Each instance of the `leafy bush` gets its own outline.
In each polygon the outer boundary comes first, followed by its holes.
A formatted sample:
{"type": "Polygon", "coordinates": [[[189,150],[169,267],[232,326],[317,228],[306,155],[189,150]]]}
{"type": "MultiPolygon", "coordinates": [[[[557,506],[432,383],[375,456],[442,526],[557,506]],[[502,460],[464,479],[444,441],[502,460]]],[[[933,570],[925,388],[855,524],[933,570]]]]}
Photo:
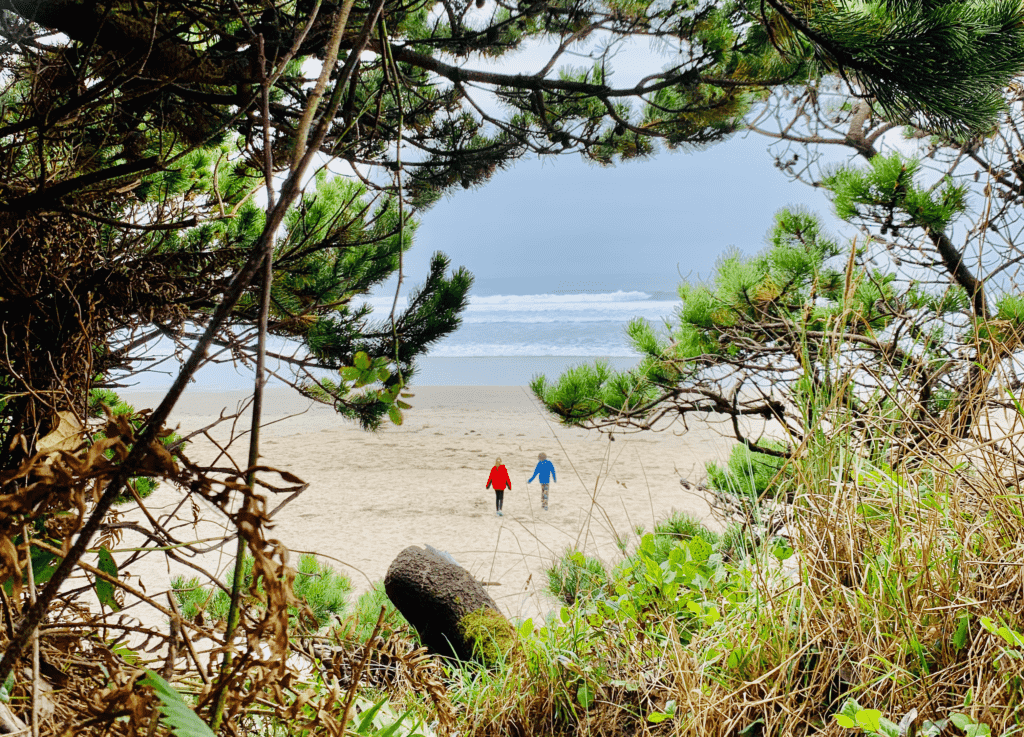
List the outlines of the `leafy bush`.
{"type": "MultiPolygon", "coordinates": [[[[778,498],[784,495],[787,477],[784,470],[782,476],[778,473],[784,469],[785,459],[749,450],[746,446],[736,445],[733,450],[725,467],[715,463],[707,463],[706,468],[708,485],[715,490],[745,499],[770,498],[778,498]]],[[[771,440],[761,440],[760,444],[773,450],[785,451],[785,444],[771,440]]]]}
{"type": "Polygon", "coordinates": [[[546,571],[548,583],[547,590],[551,595],[571,606],[581,599],[588,598],[608,584],[609,579],[607,571],[601,561],[596,558],[587,556],[579,551],[568,549],[546,571]]]}
{"type": "Polygon", "coordinates": [[[701,538],[713,546],[717,546],[720,536],[706,527],[699,518],[687,512],[674,512],[670,517],[657,523],[654,529],[654,557],[660,561],[667,559],[672,549],[681,541],[687,541],[697,538],[701,538]]]}
{"type": "MultiPolygon", "coordinates": [[[[134,406],[127,403],[114,391],[109,389],[90,389],[87,409],[89,417],[100,418],[105,416],[104,407],[114,416],[127,415],[136,431],[140,430],[146,419],[138,414],[134,406]]],[[[158,486],[158,482],[152,478],[144,476],[137,476],[128,481],[129,486],[137,493],[140,499],[144,499],[152,494],[158,486]]],[[[114,505],[121,505],[134,502],[134,496],[127,490],[115,498],[114,505]]],[[[180,435],[173,432],[160,439],[162,443],[168,447],[178,444],[181,439],[180,435]]],[[[113,451],[109,450],[104,454],[109,458],[113,458],[113,451]]],[[[103,435],[94,435],[93,440],[97,439],[103,435]]]]}
{"type": "MultiPolygon", "coordinates": [[[[301,555],[294,584],[294,594],[312,610],[315,625],[314,630],[329,623],[332,618],[340,618],[348,608],[348,595],[351,590],[351,583],[347,577],[336,572],[330,565],[320,562],[313,554],[301,555]]],[[[201,585],[199,579],[179,576],[172,579],[172,587],[183,617],[193,620],[200,618],[217,622],[226,622],[230,605],[230,597],[223,589],[201,585]]],[[[261,606],[261,601],[250,593],[254,560],[247,555],[243,560],[242,601],[243,606],[261,606]]],[[[298,610],[293,608],[290,614],[293,629],[310,630],[309,624],[300,623],[298,610]]],[[[225,576],[226,586],[233,580],[234,570],[233,566],[225,576]]],[[[258,584],[257,591],[261,592],[262,587],[258,584]]]]}
{"type": "Polygon", "coordinates": [[[358,597],[351,613],[339,625],[339,631],[343,638],[365,641],[370,637],[382,607],[386,610],[378,635],[385,639],[398,632],[406,632],[415,638],[415,630],[411,629],[406,621],[387,596],[382,583],[378,580],[371,589],[358,597]]]}

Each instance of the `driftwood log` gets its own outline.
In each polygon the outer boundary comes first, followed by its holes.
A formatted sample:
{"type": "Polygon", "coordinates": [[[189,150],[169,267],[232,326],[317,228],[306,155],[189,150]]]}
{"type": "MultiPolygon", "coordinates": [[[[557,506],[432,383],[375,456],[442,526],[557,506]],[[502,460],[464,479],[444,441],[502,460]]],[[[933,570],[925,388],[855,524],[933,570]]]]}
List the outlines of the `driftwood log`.
{"type": "Polygon", "coordinates": [[[511,647],[515,635],[514,630],[480,582],[448,556],[433,549],[410,546],[401,552],[390,565],[384,583],[387,596],[404,617],[417,631],[423,644],[434,653],[464,660],[474,659],[486,663],[493,662],[511,647]]]}

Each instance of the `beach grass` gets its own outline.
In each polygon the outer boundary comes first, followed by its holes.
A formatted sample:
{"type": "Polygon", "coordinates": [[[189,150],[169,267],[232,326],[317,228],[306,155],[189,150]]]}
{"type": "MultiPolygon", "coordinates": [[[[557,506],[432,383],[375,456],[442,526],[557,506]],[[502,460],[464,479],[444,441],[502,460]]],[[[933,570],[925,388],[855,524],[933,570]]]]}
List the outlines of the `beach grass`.
{"type": "MultiPolygon", "coordinates": [[[[718,535],[690,518],[665,519],[637,540],[614,567],[568,550],[549,569],[550,591],[562,604],[543,621],[519,621],[515,650],[490,665],[448,664],[449,694],[458,715],[457,733],[482,735],[629,734],[759,735],[854,734],[890,736],[918,734],[1013,735],[1021,730],[1024,691],[1024,580],[1018,563],[1024,550],[1024,496],[1007,481],[1005,447],[1016,448],[1016,431],[1005,432],[1003,454],[986,445],[967,447],[950,437],[927,452],[892,433],[882,455],[864,457],[861,427],[837,427],[809,438],[806,451],[778,472],[790,498],[784,533],[752,543],[736,525],[718,535]],[[883,458],[904,450],[901,464],[894,467],[883,458]]],[[[760,497],[771,496],[770,480],[760,497]]]]}

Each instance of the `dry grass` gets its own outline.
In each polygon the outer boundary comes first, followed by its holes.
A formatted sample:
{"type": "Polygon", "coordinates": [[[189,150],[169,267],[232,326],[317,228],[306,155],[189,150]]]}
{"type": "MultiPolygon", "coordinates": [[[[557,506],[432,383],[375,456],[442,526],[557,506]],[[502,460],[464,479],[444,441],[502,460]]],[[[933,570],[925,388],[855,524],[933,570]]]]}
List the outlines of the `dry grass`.
{"type": "MultiPolygon", "coordinates": [[[[910,447],[894,424],[869,429],[876,451],[867,458],[864,424],[849,428],[834,419],[827,434],[814,435],[790,468],[794,493],[787,528],[794,556],[781,565],[768,544],[741,565],[722,565],[720,582],[701,589],[699,599],[722,612],[717,622],[695,626],[692,616],[667,600],[649,602],[639,586],[624,592],[610,588],[596,599],[611,602],[634,596],[645,608],[630,621],[594,618],[601,605],[592,600],[580,602],[520,644],[529,652],[495,671],[464,675],[451,691],[460,708],[461,734],[632,734],[763,735],[849,734],[833,717],[850,697],[897,723],[906,716],[911,732],[960,712],[1000,736],[1020,731],[1024,641],[1015,642],[1012,632],[1024,631],[1024,497],[1017,487],[1024,457],[1019,416],[994,412],[979,419],[975,438],[931,437],[910,447]],[[579,688],[590,688],[594,700],[583,709],[579,688]],[[655,720],[671,700],[677,705],[671,717],[655,720]],[[888,466],[881,458],[899,458],[899,467],[888,466]],[[1005,637],[991,630],[1005,624],[1005,637]]],[[[942,734],[963,734],[950,723],[942,734]]]]}

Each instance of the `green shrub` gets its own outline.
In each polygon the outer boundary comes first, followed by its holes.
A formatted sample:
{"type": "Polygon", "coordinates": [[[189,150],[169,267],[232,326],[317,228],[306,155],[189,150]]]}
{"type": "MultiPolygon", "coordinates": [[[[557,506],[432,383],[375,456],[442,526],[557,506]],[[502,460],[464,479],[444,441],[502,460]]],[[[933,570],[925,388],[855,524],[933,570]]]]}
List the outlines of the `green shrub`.
{"type": "Polygon", "coordinates": [[[382,583],[378,580],[371,589],[358,597],[353,610],[339,626],[339,632],[343,638],[364,641],[371,636],[382,606],[386,610],[381,628],[377,634],[385,639],[397,632],[409,630],[414,637],[416,632],[410,628],[404,618],[387,596],[382,583]]]}
{"type": "Polygon", "coordinates": [[[588,598],[605,587],[609,581],[609,576],[603,564],[597,558],[585,556],[580,552],[569,548],[546,571],[548,583],[547,589],[550,594],[571,606],[583,598],[588,598]]]}
{"type": "Polygon", "coordinates": [[[695,516],[686,512],[673,512],[672,516],[657,523],[654,528],[655,558],[660,562],[668,558],[670,551],[679,541],[689,541],[696,537],[703,539],[713,546],[717,546],[719,542],[719,535],[709,529],[695,516]]]}
{"type": "MultiPolygon", "coordinates": [[[[303,554],[300,559],[293,592],[311,609],[317,626],[322,627],[330,623],[331,619],[343,616],[348,607],[348,595],[351,590],[351,583],[347,577],[336,572],[330,565],[320,562],[313,554],[303,554]]],[[[212,586],[204,586],[198,579],[179,576],[172,579],[172,588],[183,617],[194,620],[198,617],[214,622],[226,622],[230,605],[230,596],[223,590],[212,586]]],[[[243,606],[261,606],[261,601],[250,593],[254,560],[247,555],[242,562],[243,570],[241,602],[243,606]]],[[[290,611],[292,622],[292,627],[308,631],[310,627],[299,622],[299,610],[294,608],[290,611]]],[[[233,567],[226,573],[225,586],[229,587],[234,575],[233,567]]],[[[257,591],[261,593],[262,587],[257,585],[257,591]]]]}
{"type": "MultiPolygon", "coordinates": [[[[780,473],[787,459],[751,451],[744,445],[736,445],[733,450],[725,467],[715,463],[706,464],[707,484],[713,489],[746,499],[756,499],[760,497],[777,498],[784,495],[789,476],[786,472],[780,473]]],[[[786,450],[786,444],[777,441],[766,440],[760,443],[773,450],[786,450]]]]}
{"type": "MultiPolygon", "coordinates": [[[[93,389],[89,391],[88,416],[101,419],[105,414],[103,409],[104,405],[113,416],[128,415],[132,425],[137,432],[144,425],[145,418],[139,415],[133,406],[125,402],[115,391],[108,389],[93,389]]],[[[151,477],[137,476],[128,480],[128,484],[136,493],[140,499],[144,499],[153,493],[158,486],[158,482],[151,477]]],[[[114,498],[114,504],[118,506],[134,502],[134,497],[128,490],[114,498]]],[[[166,446],[174,445],[181,440],[181,436],[172,432],[160,440],[166,446]]],[[[113,458],[113,451],[109,450],[104,453],[107,458],[113,458]]],[[[101,438],[103,434],[95,434],[93,440],[101,438]]]]}

